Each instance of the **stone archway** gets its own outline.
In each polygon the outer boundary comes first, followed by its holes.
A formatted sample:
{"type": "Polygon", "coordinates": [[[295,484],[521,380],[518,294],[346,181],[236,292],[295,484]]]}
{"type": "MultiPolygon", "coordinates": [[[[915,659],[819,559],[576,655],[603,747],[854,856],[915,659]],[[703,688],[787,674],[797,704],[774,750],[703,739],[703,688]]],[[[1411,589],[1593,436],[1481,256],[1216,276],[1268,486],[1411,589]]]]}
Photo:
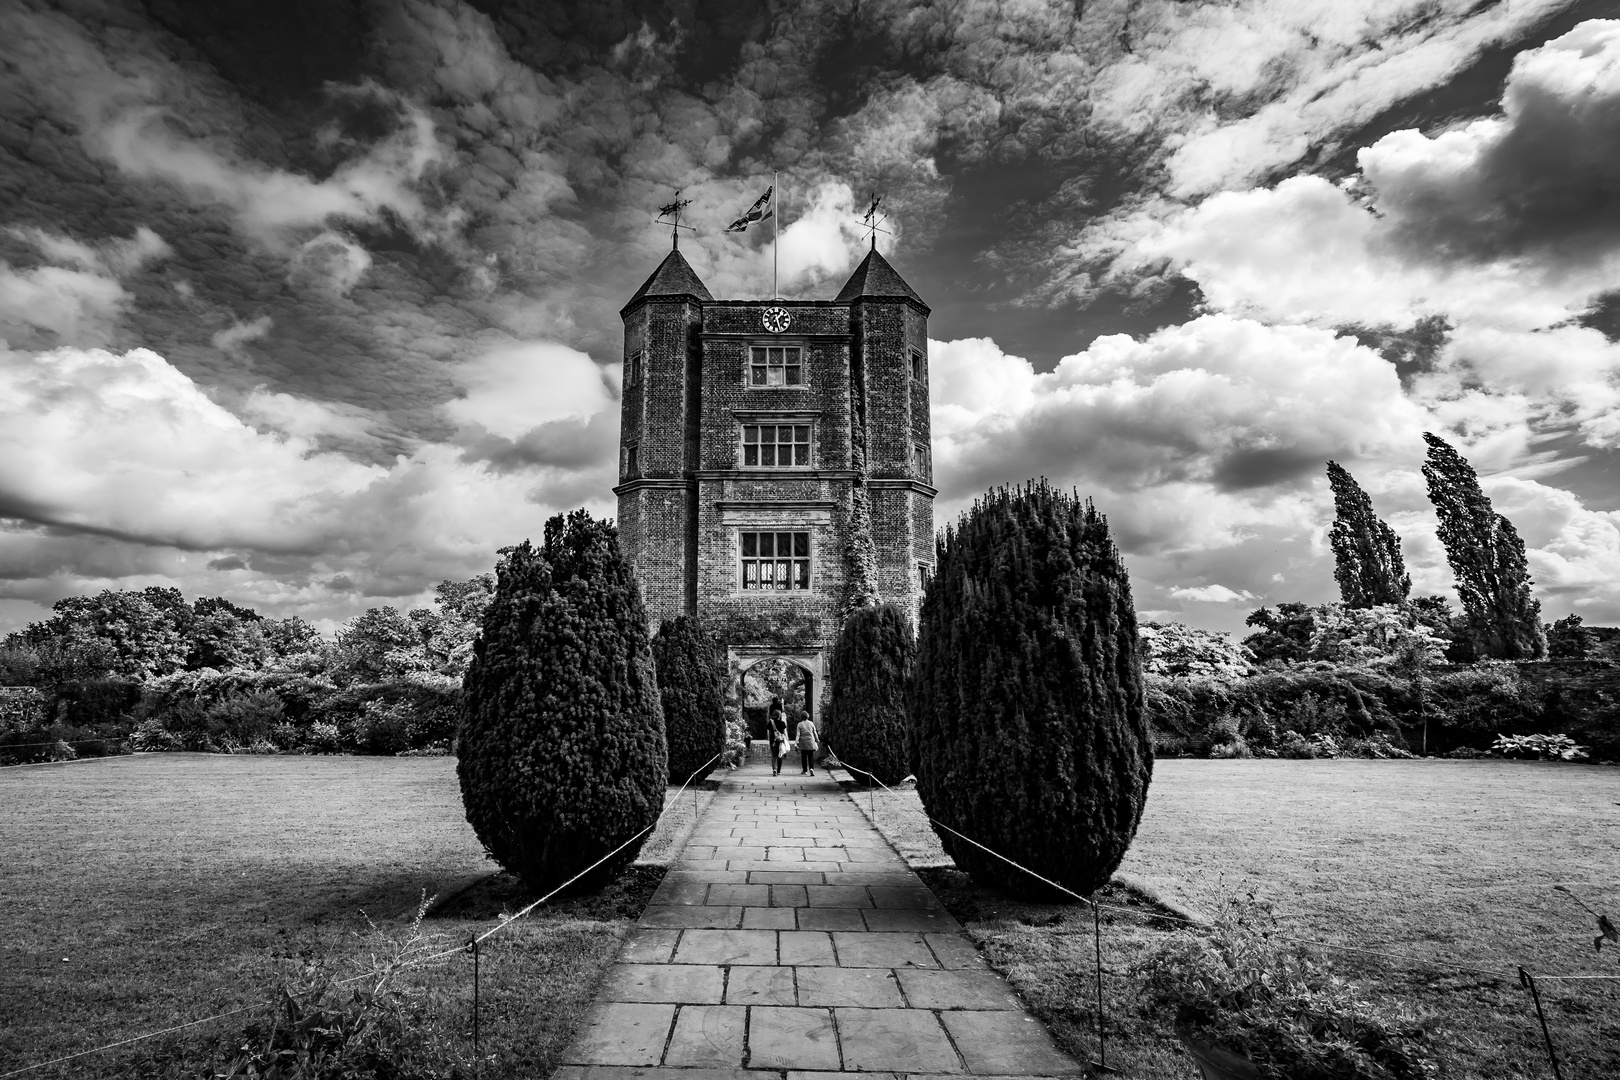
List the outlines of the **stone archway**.
{"type": "Polygon", "coordinates": [[[790,730],[795,728],[799,720],[815,716],[814,696],[817,689],[814,673],[800,663],[784,657],[771,656],[755,660],[741,670],[739,690],[744,715],[751,737],[758,739],[766,738],[765,724],[769,706],[774,698],[781,698],[785,706],[790,730]]]}
{"type": "Polygon", "coordinates": [[[757,684],[765,681],[761,677],[770,666],[784,667],[790,672],[796,702],[806,716],[819,725],[826,688],[823,656],[819,650],[809,651],[780,650],[766,646],[734,646],[727,649],[732,678],[732,693],[752,737],[763,738],[763,706],[768,706],[769,697],[751,708],[750,704],[751,674],[757,699],[765,693],[757,684]],[[749,714],[755,708],[760,709],[757,718],[749,714]]]}

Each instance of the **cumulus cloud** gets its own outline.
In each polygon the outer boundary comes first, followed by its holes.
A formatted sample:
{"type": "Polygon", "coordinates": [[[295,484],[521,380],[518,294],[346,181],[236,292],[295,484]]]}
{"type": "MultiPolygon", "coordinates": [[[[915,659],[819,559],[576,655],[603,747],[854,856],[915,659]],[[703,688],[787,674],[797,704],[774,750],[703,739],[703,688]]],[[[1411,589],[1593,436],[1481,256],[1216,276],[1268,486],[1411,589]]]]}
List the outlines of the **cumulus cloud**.
{"type": "Polygon", "coordinates": [[[1620,240],[1620,165],[1611,149],[1620,139],[1620,20],[1588,20],[1548,44],[1517,54],[1502,97],[1502,114],[1430,136],[1411,130],[1392,133],[1357,154],[1365,181],[1378,192],[1373,205],[1388,217],[1391,230],[1409,249],[1429,257],[1495,259],[1533,251],[1557,264],[1585,264],[1611,259],[1620,240]]]}
{"type": "Polygon", "coordinates": [[[1376,454],[1417,438],[1426,414],[1405,398],[1393,369],[1373,352],[1330,332],[1213,315],[1136,340],[1120,335],[1098,339],[1086,352],[1064,358],[1053,372],[1038,375],[1024,359],[1007,356],[984,338],[932,345],[935,459],[970,485],[1031,468],[1067,476],[1077,464],[1091,478],[1117,487],[1194,481],[1228,493],[1286,483],[1316,470],[1326,459],[1376,454]]]}
{"type": "Polygon", "coordinates": [[[456,447],[431,443],[383,468],[319,449],[313,436],[335,430],[352,433],[363,418],[318,403],[261,393],[244,410],[276,428],[261,432],[218,404],[154,352],[62,349],[39,355],[0,352],[0,515],[22,523],[3,540],[12,578],[49,576],[50,570],[27,557],[49,549],[62,558],[68,549],[43,542],[50,534],[118,540],[161,553],[159,569],[206,583],[206,573],[246,567],[283,583],[259,591],[279,605],[311,604],[322,599],[311,583],[322,574],[341,570],[372,596],[419,593],[434,575],[486,567],[496,547],[536,531],[550,506],[573,505],[577,494],[562,482],[532,473],[505,475],[465,461],[456,447]]]}
{"type": "Polygon", "coordinates": [[[1254,601],[1258,597],[1246,590],[1234,590],[1219,584],[1212,584],[1204,586],[1172,588],[1168,594],[1175,599],[1204,603],[1230,603],[1240,601],[1254,601]]]}
{"type": "Polygon", "coordinates": [[[170,253],[170,248],[152,229],[142,226],[128,239],[115,237],[93,244],[36,228],[12,228],[10,234],[34,248],[47,264],[21,269],[0,260],[0,339],[23,344],[38,330],[54,335],[55,341],[105,343],[133,299],[121,280],[170,253]]]}

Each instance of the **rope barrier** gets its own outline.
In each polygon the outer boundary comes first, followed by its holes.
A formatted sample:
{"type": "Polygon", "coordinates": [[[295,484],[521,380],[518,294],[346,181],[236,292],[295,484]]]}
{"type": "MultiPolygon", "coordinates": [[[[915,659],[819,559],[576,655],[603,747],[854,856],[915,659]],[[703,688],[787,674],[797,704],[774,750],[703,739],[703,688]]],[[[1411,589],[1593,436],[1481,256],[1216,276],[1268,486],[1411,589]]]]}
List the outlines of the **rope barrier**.
{"type": "MultiPolygon", "coordinates": [[[[689,776],[672,796],[667,796],[657,818],[650,824],[612,851],[553,890],[482,934],[473,936],[472,942],[396,965],[375,968],[347,978],[335,981],[333,985],[346,986],[378,975],[408,970],[471,951],[476,961],[478,945],[523,917],[613,857],[636,840],[656,828],[668,808],[676,803],[688,786],[723,756],[723,752],[713,756],[689,776]]],[[[276,1001],[267,999],[259,1002],[161,1030],[135,1036],[58,1058],[33,1064],[0,1074],[0,1080],[5,1080],[42,1068],[171,1033],[258,1009],[273,1006],[276,1001]]]]}
{"type": "Polygon", "coordinates": [[[0,1080],[21,1075],[41,1068],[74,1060],[78,1058],[172,1033],[213,1021],[264,1007],[274,1002],[264,1001],[164,1029],[140,1035],[54,1059],[37,1063],[15,1070],[0,1074],[0,1080]]]}
{"type": "Polygon", "coordinates": [[[106,736],[105,737],[75,740],[55,740],[25,743],[0,743],[0,752],[10,749],[41,746],[54,746],[59,744],[74,745],[81,745],[98,742],[129,742],[129,737],[106,736]]]}

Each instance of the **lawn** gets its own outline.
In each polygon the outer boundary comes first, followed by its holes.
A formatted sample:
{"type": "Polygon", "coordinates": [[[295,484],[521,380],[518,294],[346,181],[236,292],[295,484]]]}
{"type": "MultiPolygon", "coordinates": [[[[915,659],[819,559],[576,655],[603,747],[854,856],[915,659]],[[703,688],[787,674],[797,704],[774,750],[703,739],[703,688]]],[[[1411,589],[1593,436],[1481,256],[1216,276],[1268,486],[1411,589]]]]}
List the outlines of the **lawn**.
{"type": "MultiPolygon", "coordinates": [[[[1620,768],[1497,761],[1211,761],[1159,760],[1139,834],[1121,869],[1210,914],[1250,894],[1273,909],[1281,936],[1403,955],[1411,960],[1389,960],[1324,949],[1316,950],[1376,999],[1428,1013],[1428,1035],[1450,1077],[1491,1079],[1550,1075],[1533,1011],[1515,976],[1519,964],[1538,974],[1620,974],[1620,947],[1594,951],[1595,921],[1554,885],[1563,885],[1613,917],[1620,914],[1620,768]]],[[[951,901],[974,917],[969,929],[1060,1032],[1089,1048],[1094,1014],[1086,1009],[1073,972],[1090,961],[1089,917],[1066,916],[1057,924],[1031,906],[1003,903],[965,889],[951,901]]],[[[1544,981],[1540,986],[1566,1080],[1620,1076],[1620,982],[1544,981]]],[[[856,798],[916,866],[946,863],[913,792],[856,798]]],[[[1104,924],[1105,964],[1121,976],[1151,938],[1126,917],[1104,924]]],[[[1142,1050],[1146,1076],[1166,1060],[1161,1048],[1142,1050]]],[[[1155,1041],[1122,1016],[1116,1036],[1155,1041]]],[[[935,875],[936,887],[951,889],[950,875],[935,875]]]]}
{"type": "MultiPolygon", "coordinates": [[[[0,943],[0,1072],[263,1000],[317,957],[356,972],[385,944],[371,928],[400,936],[422,895],[443,892],[493,870],[464,818],[452,758],[268,757],[156,754],[0,770],[0,909],[7,913],[0,943]]],[[[620,910],[638,906],[655,871],[627,877],[628,893],[605,903],[541,911],[489,941],[481,961],[486,1077],[543,1075],[568,1038],[624,931],[620,910]]],[[[500,908],[522,902],[521,890],[490,888],[422,923],[424,932],[452,945],[491,925],[500,908]]],[[[470,1020],[470,961],[459,956],[413,974],[414,983],[435,988],[443,1028],[460,1043],[470,1020]]],[[[108,1076],[135,1069],[150,1043],[27,1074],[31,1077],[108,1076]]],[[[691,826],[693,796],[686,794],[644,851],[668,853],[691,826]]],[[[215,1039],[241,1030],[246,1015],[188,1032],[183,1039],[215,1039]]]]}

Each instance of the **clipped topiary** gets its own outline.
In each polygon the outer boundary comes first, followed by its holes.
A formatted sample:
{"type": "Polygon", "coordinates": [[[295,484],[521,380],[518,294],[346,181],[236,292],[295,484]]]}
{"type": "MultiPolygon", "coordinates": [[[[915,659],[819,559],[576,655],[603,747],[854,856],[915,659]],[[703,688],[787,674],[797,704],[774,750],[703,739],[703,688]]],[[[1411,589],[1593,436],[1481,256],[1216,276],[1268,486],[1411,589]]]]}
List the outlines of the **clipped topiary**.
{"type": "MultiPolygon", "coordinates": [[[[1134,610],[1127,576],[1103,516],[1090,504],[1041,482],[1021,489],[995,489],[982,498],[938,543],[937,571],[921,606],[917,655],[910,681],[911,734],[919,794],[930,817],[1078,894],[1087,895],[1107,882],[1134,838],[1153,771],[1134,610]]],[[[1061,900],[1062,895],[936,825],[945,849],[963,870],[1016,896],[1061,900]]]]}
{"type": "Polygon", "coordinates": [[[669,782],[680,785],[706,764],[718,764],[716,758],[724,749],[726,730],[725,704],[727,671],[713,638],[696,619],[684,615],[664,620],[652,643],[669,751],[669,782]]]}
{"type": "MultiPolygon", "coordinates": [[[[548,520],[539,551],[526,542],[503,551],[495,594],[486,611],[466,676],[458,744],[458,771],[467,818],[490,856],[537,893],[553,889],[657,821],[668,776],[666,743],[643,606],[631,569],[620,553],[616,529],[580,510],[548,520]]],[[[570,888],[570,892],[591,891],[605,883],[640,850],[642,837],[570,888]]]]}
{"type": "Polygon", "coordinates": [[[897,606],[888,603],[854,609],[845,619],[832,653],[829,672],[832,706],[825,736],[829,746],[843,761],[873,774],[884,784],[896,784],[912,771],[907,751],[906,683],[915,651],[915,637],[909,619],[897,606]]]}

